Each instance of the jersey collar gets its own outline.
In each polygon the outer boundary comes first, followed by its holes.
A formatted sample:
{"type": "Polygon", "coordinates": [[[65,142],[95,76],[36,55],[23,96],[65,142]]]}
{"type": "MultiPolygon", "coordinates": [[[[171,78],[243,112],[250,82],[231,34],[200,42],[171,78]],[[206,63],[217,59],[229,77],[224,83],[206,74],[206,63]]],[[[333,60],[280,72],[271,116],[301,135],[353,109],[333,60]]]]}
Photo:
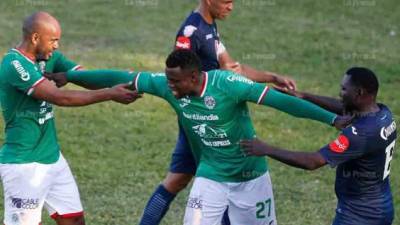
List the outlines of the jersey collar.
{"type": "Polygon", "coordinates": [[[208,82],[208,74],[207,72],[203,72],[204,77],[200,93],[201,93],[200,96],[201,97],[203,97],[206,91],[208,82]]]}
{"type": "Polygon", "coordinates": [[[32,58],[23,53],[23,51],[16,49],[18,48],[13,48],[12,50],[18,53],[24,57],[26,59],[33,64],[37,64],[34,62],[36,60],[32,58]]]}

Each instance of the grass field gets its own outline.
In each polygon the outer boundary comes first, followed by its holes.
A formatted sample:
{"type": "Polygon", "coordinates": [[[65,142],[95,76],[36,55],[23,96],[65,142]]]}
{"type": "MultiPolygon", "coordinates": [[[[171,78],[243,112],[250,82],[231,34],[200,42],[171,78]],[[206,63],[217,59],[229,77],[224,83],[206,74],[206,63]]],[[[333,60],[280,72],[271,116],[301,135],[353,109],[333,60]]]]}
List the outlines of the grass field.
{"type": "MultiPolygon", "coordinates": [[[[257,68],[288,74],[297,80],[299,89],[326,95],[336,96],[339,91],[339,82],[345,70],[354,65],[370,67],[378,74],[381,84],[379,100],[390,106],[398,122],[400,114],[400,66],[399,62],[400,42],[400,4],[395,0],[318,0],[236,0],[234,12],[228,20],[218,22],[221,36],[231,55],[240,62],[249,64],[257,68]]],[[[165,102],[150,96],[146,96],[135,104],[124,106],[112,103],[104,103],[82,108],[56,108],[56,118],[60,143],[78,182],[86,214],[87,224],[106,225],[137,224],[148,197],[166,173],[177,135],[176,119],[174,113],[165,102]]],[[[162,71],[164,59],[171,50],[176,32],[181,22],[196,5],[196,0],[68,0],[62,1],[40,0],[1,0],[0,5],[0,54],[19,43],[22,18],[37,10],[47,10],[60,20],[63,29],[62,50],[66,55],[88,68],[111,68],[162,71]]],[[[327,167],[315,172],[307,172],[289,167],[269,159],[276,202],[278,220],[280,225],[319,225],[330,224],[333,217],[336,201],[334,190],[334,170],[327,167]]],[[[333,128],[314,122],[296,119],[268,108],[251,105],[252,115],[259,137],[276,145],[293,149],[314,151],[334,138],[337,133],[333,128]]],[[[177,197],[163,223],[170,225],[181,224],[184,212],[188,189],[177,197]]],[[[400,155],[395,152],[391,173],[391,182],[398,218],[400,203],[400,155]]],[[[45,215],[44,224],[53,224],[45,215]]],[[[400,225],[400,219],[396,218],[394,224],[400,225]]],[[[5,136],[0,133],[0,144],[5,136]]],[[[0,129],[5,126],[0,121],[0,129]]]]}

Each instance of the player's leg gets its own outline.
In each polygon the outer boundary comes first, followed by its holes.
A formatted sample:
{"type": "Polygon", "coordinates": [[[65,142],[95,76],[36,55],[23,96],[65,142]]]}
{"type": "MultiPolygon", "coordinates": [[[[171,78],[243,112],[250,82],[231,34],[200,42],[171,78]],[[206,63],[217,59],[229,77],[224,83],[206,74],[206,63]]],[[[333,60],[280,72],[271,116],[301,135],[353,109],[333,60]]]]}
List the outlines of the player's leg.
{"type": "Polygon", "coordinates": [[[26,163],[28,164],[0,164],[0,170],[4,191],[4,198],[5,202],[4,207],[4,225],[37,225],[41,223],[42,210],[46,195],[50,186],[51,176],[48,175],[52,169],[52,164],[26,163]]]}
{"type": "Polygon", "coordinates": [[[146,206],[140,221],[140,225],[158,225],[168,210],[171,203],[177,194],[186,187],[191,180],[196,171],[196,164],[188,143],[187,142],[186,136],[180,126],[178,140],[173,154],[170,166],[170,170],[162,184],[159,185],[153,193],[146,206]]]}
{"type": "Polygon", "coordinates": [[[267,173],[259,177],[249,181],[240,183],[230,183],[229,206],[229,216],[232,225],[241,225],[245,224],[260,225],[275,225],[277,224],[275,212],[274,200],[271,181],[268,171],[267,173]]]}
{"type": "Polygon", "coordinates": [[[224,213],[229,203],[228,200],[228,188],[226,184],[218,182],[201,177],[197,177],[194,182],[187,202],[184,220],[184,225],[220,225],[224,213]]]}
{"type": "Polygon", "coordinates": [[[55,220],[58,225],[85,225],[83,210],[77,185],[68,164],[61,154],[60,157],[53,171],[53,175],[52,179],[53,181],[45,201],[44,205],[47,209],[51,217],[55,220]]]}

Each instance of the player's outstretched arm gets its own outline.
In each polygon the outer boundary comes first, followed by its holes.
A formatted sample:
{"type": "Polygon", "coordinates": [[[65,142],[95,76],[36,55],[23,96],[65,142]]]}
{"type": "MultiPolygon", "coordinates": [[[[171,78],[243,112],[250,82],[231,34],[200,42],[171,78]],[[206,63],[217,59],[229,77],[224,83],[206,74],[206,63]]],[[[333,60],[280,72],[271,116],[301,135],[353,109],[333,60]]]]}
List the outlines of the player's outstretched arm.
{"type": "Polygon", "coordinates": [[[263,142],[258,139],[254,139],[250,140],[242,140],[240,143],[242,149],[246,155],[263,156],[268,156],[288,165],[299,168],[307,170],[314,170],[319,168],[327,164],[326,160],[323,157],[319,152],[312,152],[314,153],[306,152],[296,152],[278,148],[269,145],[263,142]]]}
{"type": "Polygon", "coordinates": [[[276,88],[280,91],[287,94],[298,97],[311,102],[327,110],[335,113],[341,115],[343,115],[344,111],[344,108],[342,102],[338,99],[333,98],[331,97],[315,95],[310,93],[304,92],[300,92],[298,91],[285,89],[281,88],[276,88]]]}
{"type": "Polygon", "coordinates": [[[124,104],[128,104],[136,100],[139,96],[136,91],[129,90],[130,84],[123,84],[115,86],[112,88],[90,91],[82,91],[66,90],[62,90],[58,88],[51,82],[45,79],[35,87],[33,94],[32,94],[34,98],[52,103],[53,104],[61,106],[83,106],[100,102],[111,100],[124,104]]]}
{"type": "Polygon", "coordinates": [[[130,72],[126,71],[108,70],[87,70],[83,71],[69,71],[65,73],[45,74],[45,77],[49,79],[54,81],[57,85],[59,87],[63,86],[70,82],[82,87],[89,89],[98,89],[110,87],[120,84],[132,82],[134,78],[134,74],[130,72]]]}
{"type": "Polygon", "coordinates": [[[336,128],[341,129],[345,127],[351,123],[352,118],[345,116],[339,116],[324,109],[312,103],[299,98],[294,97],[280,92],[273,89],[270,89],[267,93],[264,99],[261,103],[267,105],[276,109],[287,113],[294,116],[302,118],[306,118],[322,122],[327,124],[334,125],[336,128]]]}
{"type": "Polygon", "coordinates": [[[291,90],[296,90],[296,83],[293,79],[270,72],[266,71],[260,71],[253,68],[247,65],[240,64],[232,59],[227,51],[221,53],[218,59],[222,69],[229,70],[242,75],[256,82],[263,83],[271,83],[279,87],[284,88],[291,90]]]}

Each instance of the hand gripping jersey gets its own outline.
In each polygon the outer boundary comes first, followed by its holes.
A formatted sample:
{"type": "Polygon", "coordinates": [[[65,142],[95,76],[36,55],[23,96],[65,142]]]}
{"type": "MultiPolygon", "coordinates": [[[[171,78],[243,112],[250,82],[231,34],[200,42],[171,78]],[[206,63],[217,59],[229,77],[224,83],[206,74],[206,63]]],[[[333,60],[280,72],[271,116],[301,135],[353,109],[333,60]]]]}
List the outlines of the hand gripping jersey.
{"type": "Polygon", "coordinates": [[[0,152],[0,163],[27,163],[32,162],[47,163],[53,163],[57,161],[59,157],[59,148],[56,135],[52,105],[44,101],[37,100],[31,96],[34,91],[35,86],[45,79],[42,75],[43,71],[50,72],[64,72],[70,70],[78,69],[79,66],[65,58],[60,52],[56,51],[51,56],[48,61],[34,62],[16,49],[10,49],[3,59],[0,70],[0,98],[2,113],[5,123],[5,140],[0,152]]]}
{"type": "Polygon", "coordinates": [[[201,61],[203,71],[215,70],[220,68],[218,60],[218,56],[225,51],[225,47],[220,40],[218,32],[216,23],[208,24],[202,17],[199,12],[192,12],[187,18],[181,26],[177,34],[175,48],[178,49],[189,49],[197,54],[201,61]]]}
{"type": "Polygon", "coordinates": [[[320,150],[321,153],[328,163],[333,167],[337,166],[335,188],[338,199],[338,204],[337,213],[346,215],[353,222],[348,224],[375,224],[374,220],[393,217],[393,209],[392,196],[389,182],[390,166],[394,151],[396,136],[397,138],[396,125],[393,119],[390,111],[385,105],[379,105],[381,111],[356,118],[352,126],[344,129],[337,139],[320,150]]]}

